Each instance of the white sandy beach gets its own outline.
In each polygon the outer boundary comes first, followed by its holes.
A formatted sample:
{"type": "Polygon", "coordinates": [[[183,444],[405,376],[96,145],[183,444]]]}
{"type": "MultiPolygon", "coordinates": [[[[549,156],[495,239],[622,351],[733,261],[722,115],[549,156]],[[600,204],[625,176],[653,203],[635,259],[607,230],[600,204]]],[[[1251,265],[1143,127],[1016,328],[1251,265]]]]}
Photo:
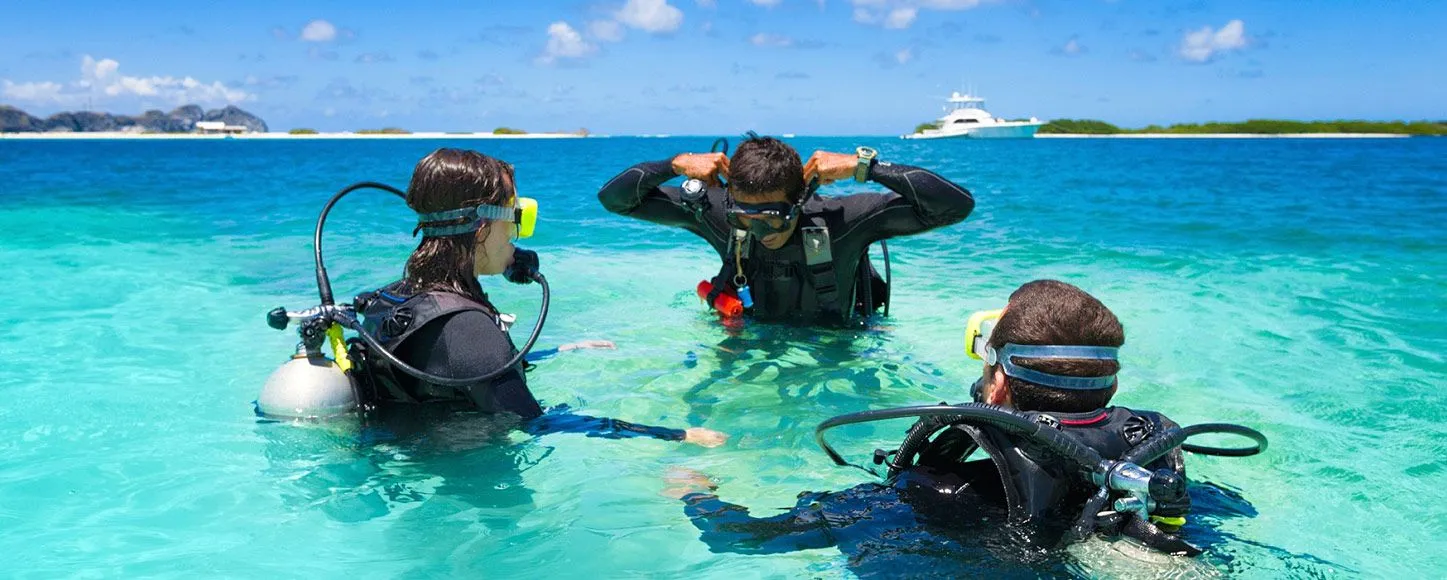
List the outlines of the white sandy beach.
{"type": "MultiPolygon", "coordinates": [[[[24,132],[18,133],[0,133],[0,139],[35,140],[101,140],[124,139],[201,139],[205,140],[226,139],[297,139],[301,140],[314,139],[554,139],[583,138],[588,136],[572,133],[495,134],[488,132],[421,132],[401,134],[367,133],[354,133],[348,132],[334,133],[297,134],[279,132],[228,134],[110,132],[24,132]]],[[[592,137],[602,137],[599,135],[588,135],[592,137]]]]}

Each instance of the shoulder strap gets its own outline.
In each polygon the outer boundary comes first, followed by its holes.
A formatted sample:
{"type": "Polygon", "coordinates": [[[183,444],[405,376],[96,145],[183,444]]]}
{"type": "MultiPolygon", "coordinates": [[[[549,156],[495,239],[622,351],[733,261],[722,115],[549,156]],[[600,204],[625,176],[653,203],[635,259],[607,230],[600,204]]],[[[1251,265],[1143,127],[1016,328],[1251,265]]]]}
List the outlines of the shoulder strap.
{"type": "Polygon", "coordinates": [[[800,232],[802,236],[807,269],[816,294],[817,308],[822,311],[835,314],[839,313],[838,304],[838,282],[836,277],[832,252],[832,242],[827,224],[822,216],[811,216],[807,218],[812,225],[801,227],[800,232]]]}

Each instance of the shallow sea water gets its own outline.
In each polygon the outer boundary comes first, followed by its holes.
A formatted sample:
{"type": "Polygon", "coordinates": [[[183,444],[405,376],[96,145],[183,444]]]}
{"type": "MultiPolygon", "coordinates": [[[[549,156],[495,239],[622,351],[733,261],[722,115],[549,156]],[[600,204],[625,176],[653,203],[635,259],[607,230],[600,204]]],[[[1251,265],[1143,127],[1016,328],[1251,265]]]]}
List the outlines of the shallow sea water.
{"type": "MultiPolygon", "coordinates": [[[[633,162],[708,148],[711,138],[534,141],[0,141],[0,254],[11,301],[0,317],[0,569],[9,577],[223,576],[360,577],[533,576],[848,577],[849,558],[833,548],[767,556],[712,554],[666,489],[665,473],[685,468],[716,480],[722,498],[762,513],[792,505],[798,491],[849,488],[868,476],[835,466],[813,445],[813,426],[837,413],[943,401],[963,402],[979,367],[964,357],[961,336],[969,312],[1000,306],[1018,284],[1047,276],[1078,284],[1113,308],[1128,330],[1119,404],[1162,411],[1183,423],[1230,421],[1257,427],[1272,439],[1269,452],[1250,459],[1189,457],[1198,496],[1241,497],[1203,519],[1218,534],[1209,554],[1189,567],[1139,563],[1098,544],[1076,550],[1070,569],[1090,576],[1439,576],[1447,573],[1447,394],[1447,140],[1094,140],[994,142],[910,142],[881,137],[792,139],[802,152],[876,145],[885,159],[930,167],[972,189],[979,207],[964,224],[891,243],[896,286],[892,315],[869,330],[816,332],[755,325],[731,332],[701,307],[691,288],[716,270],[716,257],[692,236],[607,214],[595,199],[597,187],[633,162]],[[326,198],[352,181],[377,180],[404,187],[415,160],[442,144],[476,148],[516,164],[521,191],[543,203],[538,235],[523,245],[540,251],[555,297],[541,347],[582,339],[615,340],[618,350],[567,353],[539,364],[529,383],[544,403],[648,424],[705,426],[731,434],[724,448],[704,449],[651,440],[605,440],[573,435],[485,435],[476,420],[458,419],[423,432],[381,435],[341,425],[301,426],[257,421],[250,406],[263,382],[294,348],[295,333],[270,330],[262,317],[269,308],[312,306],[311,227],[326,198]]],[[[346,297],[395,278],[413,245],[410,212],[395,197],[353,194],[333,212],[325,243],[335,290],[346,297]]],[[[832,437],[854,460],[897,439],[907,424],[883,423],[841,430],[832,437]]],[[[484,279],[496,302],[531,327],[539,292],[484,279]]],[[[860,191],[846,183],[824,193],[860,191]]]]}

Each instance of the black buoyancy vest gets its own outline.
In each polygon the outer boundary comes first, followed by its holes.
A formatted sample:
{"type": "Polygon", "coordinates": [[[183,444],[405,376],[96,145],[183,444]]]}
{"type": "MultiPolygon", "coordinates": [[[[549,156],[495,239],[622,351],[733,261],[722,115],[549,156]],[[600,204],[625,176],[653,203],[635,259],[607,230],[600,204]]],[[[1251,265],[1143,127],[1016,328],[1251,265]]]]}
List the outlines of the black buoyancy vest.
{"type": "MultiPolygon", "coordinates": [[[[1019,521],[1035,520],[1054,510],[1079,508],[1094,487],[1087,482],[1077,465],[1063,463],[1027,439],[994,428],[956,423],[940,434],[921,454],[919,465],[940,466],[965,460],[977,447],[989,455],[989,460],[969,462],[969,466],[992,467],[998,473],[1012,520],[1019,521]]],[[[1106,459],[1118,459],[1152,435],[1178,425],[1159,413],[1113,407],[1086,413],[1025,413],[1035,420],[1058,428],[1098,452],[1106,459]]],[[[1173,469],[1184,477],[1184,465],[1180,451],[1176,450],[1146,467],[1173,469]]],[[[1183,515],[1187,508],[1183,506],[1160,506],[1155,513],[1168,516],[1183,515]]]]}
{"type": "MultiPolygon", "coordinates": [[[[861,255],[852,282],[844,280],[836,258],[830,224],[830,213],[805,215],[796,233],[803,247],[804,259],[803,264],[793,261],[771,260],[751,255],[756,239],[750,236],[743,240],[741,261],[751,281],[767,281],[773,284],[787,284],[799,287],[803,293],[797,297],[798,315],[809,317],[822,317],[848,322],[857,315],[870,316],[889,300],[889,288],[870,262],[867,250],[861,255]],[[840,292],[850,292],[851,310],[845,313],[840,307],[840,292]],[[806,286],[813,291],[803,291],[806,286]]],[[[740,247],[736,240],[730,240],[721,271],[712,281],[716,292],[726,287],[733,288],[733,279],[736,274],[734,254],[740,247]]],[[[772,298],[770,293],[760,291],[753,293],[758,309],[777,310],[768,303],[772,298]]],[[[834,224],[837,232],[844,224],[834,224]]],[[[711,302],[716,297],[716,293],[708,298],[711,302]]]]}
{"type": "MultiPolygon", "coordinates": [[[[362,327],[394,355],[406,340],[430,322],[455,313],[467,311],[483,312],[503,329],[503,322],[495,310],[470,298],[455,293],[435,291],[409,295],[402,292],[402,282],[398,281],[357,297],[356,304],[362,316],[362,327]]],[[[365,386],[364,393],[373,397],[369,403],[402,402],[418,402],[422,400],[446,400],[462,398],[460,393],[450,387],[440,387],[418,380],[418,393],[408,389],[398,379],[402,373],[383,357],[367,355],[365,343],[356,341],[349,353],[356,368],[362,371],[359,377],[365,386]]]]}

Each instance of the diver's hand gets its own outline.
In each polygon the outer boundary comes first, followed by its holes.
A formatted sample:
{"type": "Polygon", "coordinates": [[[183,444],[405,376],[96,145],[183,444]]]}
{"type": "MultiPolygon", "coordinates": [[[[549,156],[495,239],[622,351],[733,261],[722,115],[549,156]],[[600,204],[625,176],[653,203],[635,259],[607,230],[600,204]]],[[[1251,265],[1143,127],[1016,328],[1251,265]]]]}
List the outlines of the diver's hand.
{"type": "Polygon", "coordinates": [[[717,186],[721,184],[720,177],[728,178],[729,160],[727,156],[722,153],[700,153],[698,154],[681,154],[675,157],[671,163],[672,169],[676,174],[703,181],[712,186],[717,186]]]}
{"type": "Polygon", "coordinates": [[[676,466],[669,468],[663,479],[670,485],[661,492],[665,497],[681,498],[693,493],[707,493],[715,491],[718,486],[713,480],[704,474],[689,468],[676,466]]]}
{"type": "Polygon", "coordinates": [[[558,347],[558,352],[564,352],[572,350],[587,349],[616,349],[616,344],[610,341],[602,340],[586,340],[573,343],[565,344],[558,347]]]}
{"type": "Polygon", "coordinates": [[[806,185],[815,175],[820,179],[820,185],[826,185],[841,179],[852,178],[859,160],[857,155],[815,151],[803,167],[803,177],[806,185]]]}
{"type": "Polygon", "coordinates": [[[684,441],[705,447],[710,448],[718,447],[725,443],[728,437],[726,434],[706,428],[695,427],[686,429],[684,441]]]}

